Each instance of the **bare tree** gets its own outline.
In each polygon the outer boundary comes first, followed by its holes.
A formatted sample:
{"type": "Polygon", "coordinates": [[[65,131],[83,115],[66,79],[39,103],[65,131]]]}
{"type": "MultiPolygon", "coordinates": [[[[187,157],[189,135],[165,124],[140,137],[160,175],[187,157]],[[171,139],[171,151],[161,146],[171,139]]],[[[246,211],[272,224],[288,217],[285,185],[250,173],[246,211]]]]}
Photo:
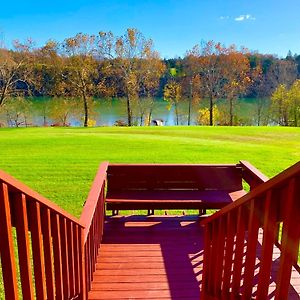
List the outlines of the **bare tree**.
{"type": "Polygon", "coordinates": [[[84,111],[84,126],[87,127],[89,122],[90,113],[89,108],[89,98],[94,95],[96,87],[95,82],[98,72],[98,66],[94,57],[95,53],[95,36],[81,33],[71,38],[68,38],[64,41],[63,46],[64,53],[67,57],[65,63],[65,76],[67,84],[70,88],[66,93],[74,97],[78,97],[82,100],[84,111]]]}
{"type": "Polygon", "coordinates": [[[29,39],[23,44],[18,41],[14,41],[14,47],[15,51],[9,50],[4,48],[0,49],[0,106],[2,106],[7,98],[15,96],[20,96],[30,92],[30,85],[33,81],[33,76],[34,55],[32,52],[33,42],[29,39]]]}
{"type": "MultiPolygon", "coordinates": [[[[126,97],[126,102],[128,126],[133,125],[133,103],[139,99],[142,78],[146,79],[147,81],[153,79],[152,84],[157,85],[157,74],[161,72],[162,66],[157,62],[158,54],[153,49],[153,43],[151,39],[146,39],[141,32],[133,28],[129,28],[123,36],[116,37],[110,32],[100,32],[98,39],[98,50],[99,56],[103,59],[110,59],[115,72],[122,82],[123,90],[126,97]],[[155,61],[156,65],[149,65],[149,61],[155,61]]],[[[151,84],[144,82],[146,89],[151,90],[151,84]]]]}
{"type": "Polygon", "coordinates": [[[215,100],[220,97],[224,94],[223,88],[224,84],[224,72],[225,72],[223,56],[227,53],[227,49],[220,44],[213,41],[209,41],[200,46],[196,45],[192,50],[188,52],[189,59],[194,61],[194,63],[199,71],[201,88],[203,95],[209,98],[209,126],[214,124],[213,116],[214,116],[213,112],[214,108],[215,100]]]}

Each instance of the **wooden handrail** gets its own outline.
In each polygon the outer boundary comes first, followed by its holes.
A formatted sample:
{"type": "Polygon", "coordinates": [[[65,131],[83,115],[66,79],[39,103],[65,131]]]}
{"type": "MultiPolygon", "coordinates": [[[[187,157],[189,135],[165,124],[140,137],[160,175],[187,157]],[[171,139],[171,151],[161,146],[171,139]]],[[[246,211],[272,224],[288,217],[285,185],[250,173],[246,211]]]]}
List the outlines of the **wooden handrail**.
{"type": "Polygon", "coordinates": [[[3,275],[4,290],[6,299],[19,299],[20,294],[23,299],[34,299],[34,288],[37,299],[85,299],[86,293],[82,273],[84,272],[82,263],[83,259],[82,237],[84,228],[81,222],[48,200],[4,172],[0,170],[0,235],[1,239],[0,250],[3,275]],[[19,258],[16,262],[13,232],[16,228],[16,248],[19,258]],[[19,265],[20,272],[21,290],[18,289],[17,265],[19,265]]]}
{"type": "Polygon", "coordinates": [[[88,234],[90,230],[91,225],[93,221],[93,217],[95,213],[98,201],[102,192],[103,186],[106,180],[106,174],[108,166],[108,162],[102,162],[99,167],[91,188],[80,217],[80,222],[84,225],[85,229],[84,234],[84,242],[86,242],[88,234]]]}
{"type": "Polygon", "coordinates": [[[42,205],[46,205],[49,209],[54,210],[59,214],[67,218],[80,226],[84,226],[78,219],[51,201],[30,188],[28,186],[1,170],[0,171],[0,180],[10,186],[11,191],[17,191],[21,192],[27,197],[34,199],[42,205]]]}
{"type": "Polygon", "coordinates": [[[262,173],[256,168],[253,165],[246,161],[240,161],[240,162],[238,165],[242,167],[242,176],[245,181],[249,184],[251,189],[252,189],[261,184],[269,180],[269,178],[262,173]]]}
{"type": "Polygon", "coordinates": [[[85,277],[85,286],[86,296],[91,287],[91,283],[93,279],[93,273],[95,270],[96,261],[97,259],[98,249],[102,239],[104,223],[105,213],[105,198],[106,176],[107,172],[108,162],[105,162],[100,165],[97,173],[93,183],[83,210],[80,218],[80,222],[85,226],[83,238],[84,256],[85,259],[84,264],[84,268],[85,274],[82,275],[85,277]]]}
{"type": "MultiPolygon", "coordinates": [[[[169,166],[171,167],[175,165],[172,163],[161,164],[151,163],[136,163],[132,164],[118,163],[109,163],[110,166],[131,166],[129,165],[136,166],[142,166],[140,167],[147,166],[154,166],[152,167],[159,166],[169,166]]],[[[177,167],[185,166],[202,167],[232,167],[237,165],[235,164],[176,164],[177,167]]]]}
{"type": "MultiPolygon", "coordinates": [[[[288,295],[292,270],[297,270],[297,264],[300,235],[299,217],[300,213],[299,197],[300,193],[300,161],[298,163],[271,179],[259,185],[240,199],[222,209],[202,222],[205,227],[205,244],[203,266],[202,299],[253,299],[267,299],[269,292],[269,286],[271,271],[273,264],[273,254],[277,252],[276,247],[279,236],[281,236],[279,263],[277,274],[271,279],[276,282],[275,299],[288,299],[288,295]],[[279,228],[282,228],[282,234],[279,234],[279,228]]],[[[244,167],[250,167],[246,164],[242,163],[244,167]]],[[[255,169],[247,168],[257,173],[255,169]]]]}

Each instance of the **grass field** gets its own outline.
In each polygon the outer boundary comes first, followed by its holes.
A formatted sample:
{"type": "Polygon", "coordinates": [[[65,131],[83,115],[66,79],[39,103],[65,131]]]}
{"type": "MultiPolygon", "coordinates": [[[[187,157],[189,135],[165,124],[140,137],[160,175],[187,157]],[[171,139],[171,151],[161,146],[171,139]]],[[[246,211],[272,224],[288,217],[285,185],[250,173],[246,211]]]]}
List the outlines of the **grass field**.
{"type": "Polygon", "coordinates": [[[0,129],[0,168],[18,179],[78,217],[80,213],[99,163],[106,160],[114,162],[140,163],[144,162],[155,163],[236,163],[240,160],[248,160],[268,176],[272,176],[296,162],[300,159],[300,128],[264,127],[137,127],[130,128],[110,127],[100,127],[98,128],[40,128],[0,129]]]}

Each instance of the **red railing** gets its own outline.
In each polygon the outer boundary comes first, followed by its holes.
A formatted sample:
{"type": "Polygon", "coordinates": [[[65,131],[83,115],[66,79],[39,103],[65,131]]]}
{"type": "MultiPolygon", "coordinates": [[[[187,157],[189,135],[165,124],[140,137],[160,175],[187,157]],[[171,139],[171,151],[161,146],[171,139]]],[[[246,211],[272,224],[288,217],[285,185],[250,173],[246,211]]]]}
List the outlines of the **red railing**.
{"type": "Polygon", "coordinates": [[[30,189],[26,186],[0,170],[0,250],[2,267],[4,290],[6,299],[12,300],[21,298],[26,299],[84,299],[85,290],[82,274],[84,270],[82,262],[83,246],[82,242],[83,232],[83,225],[75,218],[51,202],[30,189]],[[21,281],[21,289],[18,288],[18,281],[21,281]]]}
{"type": "Polygon", "coordinates": [[[299,217],[300,213],[300,162],[266,182],[258,186],[242,198],[222,209],[202,222],[205,226],[205,241],[202,289],[202,299],[268,299],[270,282],[275,280],[276,288],[273,292],[276,299],[288,299],[288,295],[293,267],[299,270],[297,263],[300,235],[299,217]],[[277,246],[279,246],[280,256],[278,254],[278,270],[274,269],[273,256],[277,246]]]}
{"type": "Polygon", "coordinates": [[[91,287],[91,283],[93,279],[93,273],[95,270],[96,261],[97,259],[98,249],[102,239],[104,222],[105,214],[105,197],[106,177],[106,173],[108,165],[108,162],[103,162],[100,166],[97,173],[80,218],[80,222],[84,225],[84,236],[83,240],[84,244],[85,262],[84,260],[85,270],[85,274],[82,276],[85,276],[86,292],[86,296],[91,287]]]}
{"type": "Polygon", "coordinates": [[[245,161],[240,161],[240,163],[238,164],[242,169],[242,177],[249,186],[251,190],[261,184],[267,181],[269,178],[262,173],[251,164],[249,162],[245,161]]]}

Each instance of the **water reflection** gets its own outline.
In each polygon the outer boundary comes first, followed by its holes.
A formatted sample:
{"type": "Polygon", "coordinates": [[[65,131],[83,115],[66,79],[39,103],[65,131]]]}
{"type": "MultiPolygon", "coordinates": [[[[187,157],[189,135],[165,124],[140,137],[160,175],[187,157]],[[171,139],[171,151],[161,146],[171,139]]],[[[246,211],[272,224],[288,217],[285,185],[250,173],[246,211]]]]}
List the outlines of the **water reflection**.
{"type": "MultiPolygon", "coordinates": [[[[119,123],[127,123],[126,103],[125,99],[116,98],[114,99],[94,99],[91,117],[95,122],[96,126],[114,126],[119,120],[119,123]]],[[[49,104],[51,99],[42,97],[29,99],[31,103],[26,114],[26,121],[29,126],[50,126],[58,122],[52,118],[49,112],[49,104]]],[[[241,99],[235,108],[236,114],[236,118],[239,118],[240,125],[257,125],[257,99],[241,99]]],[[[151,120],[163,120],[163,124],[167,126],[171,126],[175,125],[176,119],[174,108],[167,110],[167,102],[162,99],[154,99],[151,113],[151,120]]],[[[150,106],[144,106],[142,113],[140,107],[134,105],[133,110],[134,114],[133,125],[147,125],[148,123],[150,106]]],[[[77,114],[69,113],[67,122],[72,126],[83,126],[81,104],[78,100],[77,114]]],[[[188,101],[186,100],[179,103],[179,125],[187,125],[188,115],[188,101]]],[[[198,103],[193,105],[191,117],[191,125],[196,125],[199,109],[209,106],[206,100],[203,100],[198,103]]],[[[5,126],[16,126],[14,120],[9,121],[9,116],[3,108],[0,112],[0,125],[5,126]]],[[[269,123],[268,118],[268,108],[269,100],[266,98],[263,114],[260,118],[267,124],[269,123]]],[[[218,101],[218,109],[226,115],[227,107],[225,99],[218,101]]],[[[25,126],[21,119],[21,107],[20,112],[16,111],[11,113],[11,115],[20,113],[20,126],[25,126]]]]}

